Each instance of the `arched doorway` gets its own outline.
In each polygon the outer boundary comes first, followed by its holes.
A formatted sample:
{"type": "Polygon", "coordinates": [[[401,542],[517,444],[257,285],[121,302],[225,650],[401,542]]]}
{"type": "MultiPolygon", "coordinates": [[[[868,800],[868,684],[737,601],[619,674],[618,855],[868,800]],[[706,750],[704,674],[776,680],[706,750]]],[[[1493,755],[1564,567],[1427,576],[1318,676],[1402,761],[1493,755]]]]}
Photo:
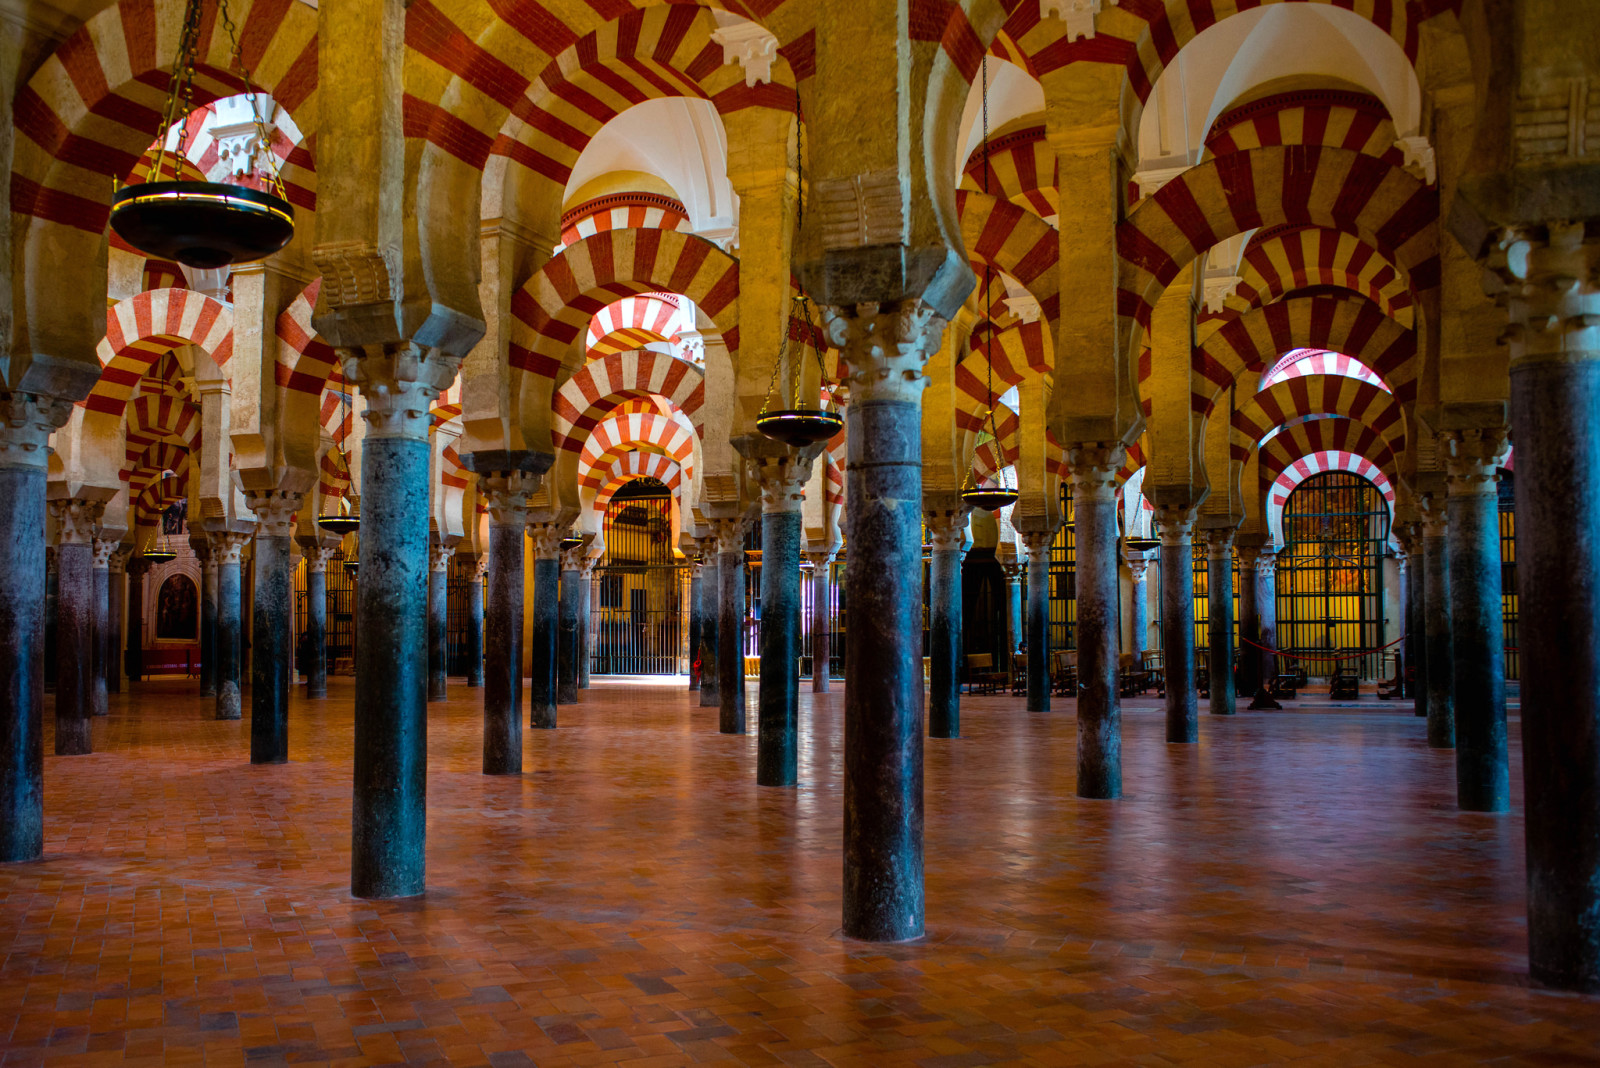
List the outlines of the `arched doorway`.
{"type": "Polygon", "coordinates": [[[671,490],[655,479],[640,477],[621,487],[607,504],[603,524],[605,552],[594,571],[591,598],[591,673],[596,674],[676,674],[679,670],[685,635],[687,569],[674,552],[671,490]]]}
{"type": "MultiPolygon", "coordinates": [[[[1364,477],[1346,472],[1326,472],[1306,479],[1291,493],[1283,512],[1284,547],[1277,557],[1277,637],[1280,650],[1327,657],[1339,650],[1356,649],[1376,650],[1383,643],[1384,601],[1382,568],[1391,517],[1381,491],[1364,477]]],[[[1379,654],[1375,652],[1351,662],[1366,680],[1379,676],[1379,654]]],[[[1306,665],[1312,674],[1329,674],[1332,664],[1313,662],[1306,665]]]]}

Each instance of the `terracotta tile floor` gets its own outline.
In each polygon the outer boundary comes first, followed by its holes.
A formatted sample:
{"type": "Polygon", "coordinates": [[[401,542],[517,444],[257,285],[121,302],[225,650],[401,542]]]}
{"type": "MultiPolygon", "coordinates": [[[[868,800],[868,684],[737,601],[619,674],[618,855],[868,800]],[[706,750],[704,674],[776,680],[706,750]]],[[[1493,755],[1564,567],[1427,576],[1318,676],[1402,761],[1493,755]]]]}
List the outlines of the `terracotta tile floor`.
{"type": "Polygon", "coordinates": [[[715,716],[679,688],[597,683],[552,733],[528,732],[522,778],[480,776],[478,693],[452,681],[450,703],[431,707],[429,893],[412,901],[369,904],[348,895],[351,681],[334,680],[330,700],[293,704],[291,765],[249,766],[248,723],[216,723],[186,682],[149,682],[95,725],[96,756],[46,759],[48,858],[0,870],[0,1048],[5,1064],[167,1064],[810,1065],[1325,1064],[1600,1063],[1600,1002],[1526,988],[1520,818],[1465,817],[1454,810],[1451,755],[1425,749],[1422,722],[1390,706],[1203,721],[1199,746],[1167,747],[1155,701],[1134,701],[1125,717],[1125,800],[1098,804],[1073,797],[1074,721],[1069,703],[1050,716],[1025,715],[1017,698],[968,698],[962,740],[927,745],[927,941],[890,948],[839,938],[841,694],[804,699],[800,789],[754,787],[755,738],[718,736],[715,716]]]}

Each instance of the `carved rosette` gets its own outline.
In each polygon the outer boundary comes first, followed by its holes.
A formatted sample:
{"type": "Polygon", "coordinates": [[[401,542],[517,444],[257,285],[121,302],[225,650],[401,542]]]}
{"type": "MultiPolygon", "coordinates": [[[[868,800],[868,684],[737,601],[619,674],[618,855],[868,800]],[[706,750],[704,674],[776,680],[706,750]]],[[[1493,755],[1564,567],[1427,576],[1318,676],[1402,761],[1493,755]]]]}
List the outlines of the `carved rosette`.
{"type": "Polygon", "coordinates": [[[50,453],[48,440],[51,433],[66,423],[72,411],[72,402],[45,395],[20,392],[0,393],[0,466],[22,466],[43,469],[47,467],[50,453]]]}
{"type": "Polygon", "coordinates": [[[1075,500],[1114,500],[1116,493],[1116,475],[1126,461],[1126,448],[1119,443],[1092,442],[1076,444],[1066,449],[1064,455],[1068,473],[1066,478],[1075,500]]]}
{"type": "Polygon", "coordinates": [[[1196,517],[1196,510],[1192,507],[1168,505],[1156,507],[1155,522],[1162,546],[1180,546],[1191,536],[1196,517]]]}
{"type": "Polygon", "coordinates": [[[479,481],[479,492],[483,497],[493,525],[521,528],[526,524],[527,496],[540,486],[540,477],[526,472],[494,472],[483,475],[479,481]]]}
{"type": "Polygon", "coordinates": [[[429,549],[429,570],[433,573],[444,573],[448,571],[450,561],[456,551],[454,545],[446,545],[430,542],[429,549]]]}
{"type": "Polygon", "coordinates": [[[963,551],[970,510],[967,506],[949,509],[931,509],[925,511],[924,517],[933,553],[963,551]]]}
{"type": "Polygon", "coordinates": [[[105,502],[75,499],[51,500],[48,505],[51,515],[57,520],[58,545],[89,545],[94,541],[105,506],[105,502]]]}
{"type": "Polygon", "coordinates": [[[1489,496],[1497,493],[1498,469],[1504,462],[1509,447],[1507,430],[1502,428],[1445,431],[1438,435],[1439,454],[1445,462],[1448,496],[1489,496]]]}
{"type": "Polygon", "coordinates": [[[455,380],[462,358],[411,342],[338,350],[344,377],[360,388],[367,405],[364,415],[368,424],[367,436],[374,438],[402,438],[426,441],[431,420],[430,413],[433,402],[455,380]]]}
{"type": "Polygon", "coordinates": [[[304,555],[307,562],[308,573],[324,573],[337,547],[315,545],[304,547],[304,555]]]}
{"type": "Polygon", "coordinates": [[[914,299],[891,303],[868,303],[851,306],[822,305],[824,323],[830,342],[841,350],[840,360],[853,404],[881,401],[920,402],[920,396],[928,381],[921,368],[938,349],[946,321],[932,307],[914,299]]]}
{"type": "Polygon", "coordinates": [[[251,538],[253,534],[231,531],[209,533],[213,566],[230,565],[236,566],[241,562],[242,550],[251,538]]]}
{"type": "Polygon", "coordinates": [[[1571,361],[1600,359],[1600,240],[1585,237],[1585,223],[1550,222],[1546,227],[1503,231],[1488,258],[1489,272],[1504,287],[1490,293],[1506,307],[1509,321],[1502,339],[1509,344],[1511,365],[1536,361],[1571,361]]]}
{"type": "Polygon", "coordinates": [[[715,518],[708,521],[712,529],[717,553],[742,553],[744,548],[744,539],[747,528],[747,520],[743,515],[731,518],[715,518]]]}
{"type": "Polygon", "coordinates": [[[567,535],[571,525],[546,522],[527,523],[527,530],[532,541],[535,560],[557,560],[560,555],[560,543],[567,535]]]}
{"type": "Polygon", "coordinates": [[[247,504],[256,516],[259,534],[266,537],[289,537],[293,533],[296,514],[301,506],[303,494],[278,491],[252,491],[246,493],[247,504]]]}

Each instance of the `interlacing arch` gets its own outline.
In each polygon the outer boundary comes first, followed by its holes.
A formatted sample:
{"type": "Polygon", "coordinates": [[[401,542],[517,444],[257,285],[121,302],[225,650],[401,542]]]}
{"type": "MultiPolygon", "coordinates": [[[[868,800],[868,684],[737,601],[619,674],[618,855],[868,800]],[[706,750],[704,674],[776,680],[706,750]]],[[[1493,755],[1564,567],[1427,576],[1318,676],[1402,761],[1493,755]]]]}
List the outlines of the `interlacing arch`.
{"type": "Polygon", "coordinates": [[[1229,236],[1262,227],[1310,225],[1356,233],[1409,275],[1412,287],[1420,291],[1437,287],[1439,275],[1437,219],[1438,194],[1402,170],[1362,153],[1316,146],[1294,145],[1261,148],[1219,156],[1189,169],[1140,202],[1117,230],[1118,250],[1123,262],[1117,304],[1124,352],[1138,351],[1155,303],[1185,264],[1229,236]]]}
{"type": "Polygon", "coordinates": [[[1355,358],[1379,375],[1399,400],[1408,404],[1415,399],[1419,371],[1414,333],[1383,313],[1377,305],[1354,294],[1343,297],[1297,297],[1264,306],[1219,327],[1193,353],[1191,379],[1193,410],[1209,414],[1222,393],[1248,372],[1266,373],[1284,353],[1294,349],[1327,349],[1355,358]]]}
{"type": "Polygon", "coordinates": [[[1253,234],[1241,260],[1239,285],[1225,300],[1224,317],[1232,318],[1299,290],[1328,287],[1348,289],[1377,303],[1384,312],[1408,328],[1413,326],[1414,300],[1409,279],[1372,246],[1354,235],[1321,227],[1276,227],[1253,234]]]}
{"type": "Polygon", "coordinates": [[[104,370],[84,404],[89,410],[121,419],[129,398],[151,362],[177,346],[193,345],[207,352],[219,368],[225,368],[232,355],[234,316],[230,308],[199,292],[185,289],[168,289],[145,292],[121,301],[108,310],[105,334],[96,351],[104,370]]]}
{"type": "Polygon", "coordinates": [[[613,354],[589,361],[559,388],[553,400],[554,417],[553,440],[556,449],[578,454],[589,431],[617,405],[631,399],[652,396],[660,397],[700,431],[704,429],[696,417],[704,402],[704,372],[687,361],[646,349],[613,354]]]}
{"type": "MultiPolygon", "coordinates": [[[[1293,378],[1256,393],[1241,403],[1232,415],[1230,433],[1230,462],[1237,474],[1259,443],[1275,429],[1311,417],[1327,415],[1343,416],[1373,430],[1398,457],[1407,447],[1407,420],[1399,402],[1391,394],[1372,384],[1348,377],[1323,375],[1293,378]]],[[[1233,485],[1240,484],[1236,473],[1233,485]]]]}

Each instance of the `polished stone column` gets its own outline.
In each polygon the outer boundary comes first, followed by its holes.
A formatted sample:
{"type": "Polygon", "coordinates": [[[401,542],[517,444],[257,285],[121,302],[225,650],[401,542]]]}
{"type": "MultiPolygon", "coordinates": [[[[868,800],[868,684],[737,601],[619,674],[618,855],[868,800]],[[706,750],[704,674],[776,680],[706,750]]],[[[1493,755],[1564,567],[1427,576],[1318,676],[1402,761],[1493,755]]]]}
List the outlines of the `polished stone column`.
{"type": "Polygon", "coordinates": [[[1026,710],[1030,712],[1050,712],[1050,654],[1049,597],[1050,588],[1049,551],[1056,534],[1055,529],[1041,531],[1020,531],[1027,554],[1028,591],[1027,596],[1027,677],[1026,710]]]}
{"type": "Polygon", "coordinates": [[[129,586],[128,597],[127,644],[125,669],[129,682],[142,681],[144,670],[143,660],[145,579],[151,565],[142,555],[132,557],[128,565],[129,586]]]}
{"type": "Polygon", "coordinates": [[[1594,225],[1580,222],[1507,233],[1502,277],[1509,285],[1511,421],[1516,447],[1515,493],[1521,672],[1521,723],[1526,804],[1526,863],[1530,973],[1539,984],[1600,994],[1600,663],[1600,543],[1593,531],[1600,508],[1600,246],[1594,225]]]}
{"type": "Polygon", "coordinates": [[[1206,530],[1208,593],[1209,692],[1209,713],[1216,715],[1233,715],[1236,711],[1235,683],[1232,670],[1234,649],[1233,628],[1233,559],[1232,548],[1235,532],[1232,528],[1206,530]]]}
{"type": "Polygon", "coordinates": [[[448,581],[449,563],[455,552],[454,544],[443,544],[431,536],[429,550],[429,567],[427,601],[428,639],[428,702],[437,702],[447,699],[448,655],[448,581]]]}
{"type": "Polygon", "coordinates": [[[743,734],[747,732],[742,641],[742,625],[745,609],[745,561],[743,545],[747,521],[741,516],[710,520],[717,539],[718,564],[717,631],[717,656],[719,708],[719,729],[720,733],[743,734]]]}
{"type": "Polygon", "coordinates": [[[44,692],[52,694],[55,690],[57,658],[57,639],[59,575],[58,547],[51,543],[45,548],[46,566],[46,578],[43,635],[45,662],[43,673],[44,692]]]}
{"type": "Polygon", "coordinates": [[[301,494],[275,491],[247,493],[247,501],[257,520],[253,560],[254,591],[253,596],[251,678],[251,764],[279,764],[288,762],[288,699],[292,677],[293,643],[292,535],[294,528],[294,515],[301,505],[301,494]]]}
{"type": "Polygon", "coordinates": [[[1161,541],[1162,629],[1166,687],[1166,740],[1170,743],[1193,743],[1198,741],[1198,699],[1195,684],[1195,644],[1194,639],[1192,530],[1195,517],[1193,508],[1161,506],[1157,509],[1157,527],[1161,541]]]}
{"type": "Polygon", "coordinates": [[[427,645],[426,600],[429,536],[430,409],[437,396],[455,377],[460,359],[405,342],[393,347],[339,350],[346,381],[355,383],[365,396],[367,428],[361,459],[362,516],[356,676],[352,833],[352,894],[363,899],[414,896],[425,890],[427,742],[427,645]]]}
{"type": "Polygon", "coordinates": [[[1122,793],[1119,674],[1118,543],[1115,476],[1127,457],[1122,447],[1081,444],[1065,451],[1074,513],[1077,648],[1078,654],[1076,794],[1089,799],[1117,799],[1122,793]]]}
{"type": "MultiPolygon", "coordinates": [[[[1276,654],[1272,651],[1278,648],[1276,633],[1276,546],[1266,546],[1260,552],[1256,561],[1256,597],[1259,628],[1258,644],[1265,648],[1257,650],[1260,660],[1263,684],[1276,674],[1276,654]]],[[[1282,707],[1269,698],[1268,708],[1282,707]]]]}
{"type": "Polygon", "coordinates": [[[1422,718],[1427,716],[1425,653],[1425,581],[1426,569],[1420,523],[1398,524],[1397,535],[1404,549],[1406,560],[1405,640],[1402,645],[1407,673],[1410,677],[1405,691],[1413,699],[1415,716],[1422,718]]]}
{"type": "Polygon", "coordinates": [[[960,738],[960,684],[963,648],[961,580],[962,559],[965,554],[969,508],[954,494],[953,501],[925,502],[925,522],[931,542],[932,558],[929,572],[930,680],[928,714],[928,735],[933,738],[950,739],[960,738]]]}
{"type": "Polygon", "coordinates": [[[538,485],[538,479],[521,472],[502,472],[483,475],[480,484],[490,516],[485,617],[485,657],[483,707],[484,726],[482,771],[486,774],[521,774],[522,756],[520,635],[522,631],[525,593],[524,561],[527,494],[538,485]]]}
{"type": "Polygon", "coordinates": [[[690,662],[688,688],[692,692],[699,691],[701,684],[701,670],[699,661],[702,638],[703,609],[702,600],[702,582],[703,562],[696,553],[689,561],[689,624],[688,645],[690,662]]]}
{"type": "Polygon", "coordinates": [[[1150,554],[1129,550],[1126,555],[1130,576],[1130,644],[1128,650],[1138,662],[1146,648],[1149,630],[1148,609],[1148,569],[1151,558],[1150,554]]]}
{"type": "Polygon", "coordinates": [[[813,608],[811,623],[812,693],[827,693],[830,689],[831,632],[831,566],[835,553],[831,551],[809,551],[804,555],[812,565],[812,596],[813,608]]]}
{"type": "Polygon", "coordinates": [[[241,683],[242,654],[241,649],[241,583],[240,568],[243,548],[252,536],[247,532],[222,531],[210,533],[211,553],[217,569],[216,684],[215,718],[219,720],[236,720],[242,718],[241,683]]]}
{"type": "Polygon", "coordinates": [[[104,508],[104,501],[52,500],[49,505],[58,525],[58,595],[56,716],[55,751],[57,755],[78,755],[92,753],[90,724],[93,706],[93,537],[104,508]]]}
{"type": "Polygon", "coordinates": [[[107,683],[110,635],[110,583],[109,568],[111,556],[116,550],[118,542],[97,537],[92,540],[91,669],[91,714],[98,717],[108,715],[108,688],[107,683]]]}
{"type": "Polygon", "coordinates": [[[697,539],[703,559],[701,594],[701,612],[702,618],[700,654],[702,659],[699,707],[720,708],[720,671],[718,665],[719,637],[720,573],[715,535],[697,539]]]}
{"type": "Polygon", "coordinates": [[[851,390],[847,421],[846,587],[851,614],[846,636],[843,933],[850,938],[898,942],[924,933],[922,594],[915,580],[921,558],[921,396],[927,380],[920,369],[939,344],[945,321],[928,306],[908,299],[899,303],[823,307],[830,338],[841,350],[841,367],[851,390]]]}
{"type": "Polygon", "coordinates": [[[1428,743],[1431,748],[1450,749],[1456,745],[1454,706],[1454,653],[1451,635],[1452,622],[1450,616],[1451,592],[1447,534],[1448,514],[1444,499],[1432,496],[1421,498],[1425,576],[1424,583],[1424,627],[1426,646],[1424,661],[1427,672],[1427,727],[1428,743]]]}
{"type": "Polygon", "coordinates": [[[219,578],[217,555],[212,551],[210,538],[202,534],[191,538],[191,545],[199,561],[201,569],[200,603],[200,658],[199,695],[215,697],[217,692],[219,655],[218,636],[218,600],[219,578]]]}
{"type": "Polygon", "coordinates": [[[326,590],[326,568],[337,547],[312,543],[304,546],[307,565],[306,588],[306,644],[309,654],[304,666],[307,697],[314,699],[327,697],[326,616],[327,601],[326,590]]]}
{"type": "Polygon", "coordinates": [[[1505,428],[1450,431],[1440,435],[1439,448],[1447,469],[1448,554],[1458,805],[1463,811],[1504,812],[1510,808],[1504,665],[1504,643],[1497,471],[1505,456],[1507,444],[1505,428]]]}
{"type": "Polygon", "coordinates": [[[1265,678],[1262,673],[1262,653],[1256,646],[1261,644],[1256,574],[1260,551],[1259,536],[1254,536],[1251,541],[1236,540],[1235,553],[1239,575],[1239,590],[1238,605],[1240,649],[1236,694],[1252,694],[1252,708],[1256,707],[1255,701],[1264,695],[1265,678]]]}
{"type": "Polygon", "coordinates": [[[579,658],[578,665],[578,689],[589,689],[591,665],[593,653],[593,635],[591,625],[593,570],[599,558],[594,556],[584,556],[580,562],[578,593],[579,658]]]}
{"type": "Polygon", "coordinates": [[[560,543],[570,530],[569,525],[549,522],[530,522],[528,528],[534,553],[534,587],[532,603],[533,616],[530,639],[529,724],[532,729],[554,729],[557,725],[557,651],[559,620],[560,543]]]}
{"type": "Polygon", "coordinates": [[[757,784],[763,786],[792,786],[797,783],[799,662],[801,642],[800,548],[803,535],[801,507],[816,450],[807,449],[797,455],[765,456],[755,461],[762,503],[762,616],[758,694],[757,784]]]}
{"type": "Polygon", "coordinates": [[[483,654],[484,648],[484,580],[488,564],[487,554],[480,552],[473,557],[473,567],[466,585],[467,661],[466,684],[470,689],[483,686],[484,672],[483,654]]]}
{"type": "Polygon", "coordinates": [[[106,645],[106,684],[109,692],[120,693],[123,689],[123,621],[126,609],[127,563],[132,551],[132,546],[122,546],[112,554],[109,565],[108,639],[106,645]]]}
{"type": "Polygon", "coordinates": [[[46,483],[50,433],[68,418],[71,404],[31,394],[0,392],[0,526],[0,746],[0,863],[34,860],[43,855],[43,724],[44,626],[46,586],[46,483]]]}
{"type": "Polygon", "coordinates": [[[589,548],[585,543],[561,553],[560,561],[557,658],[557,689],[556,698],[558,704],[575,704],[577,700],[580,649],[579,610],[581,575],[581,564],[589,548]]]}
{"type": "MultiPolygon", "coordinates": [[[[1007,582],[1008,657],[1018,652],[1025,641],[1025,633],[1023,621],[1023,579],[1027,570],[1027,561],[1002,565],[1007,582]]],[[[1012,665],[1009,660],[1004,667],[1009,671],[1012,665]]]]}

